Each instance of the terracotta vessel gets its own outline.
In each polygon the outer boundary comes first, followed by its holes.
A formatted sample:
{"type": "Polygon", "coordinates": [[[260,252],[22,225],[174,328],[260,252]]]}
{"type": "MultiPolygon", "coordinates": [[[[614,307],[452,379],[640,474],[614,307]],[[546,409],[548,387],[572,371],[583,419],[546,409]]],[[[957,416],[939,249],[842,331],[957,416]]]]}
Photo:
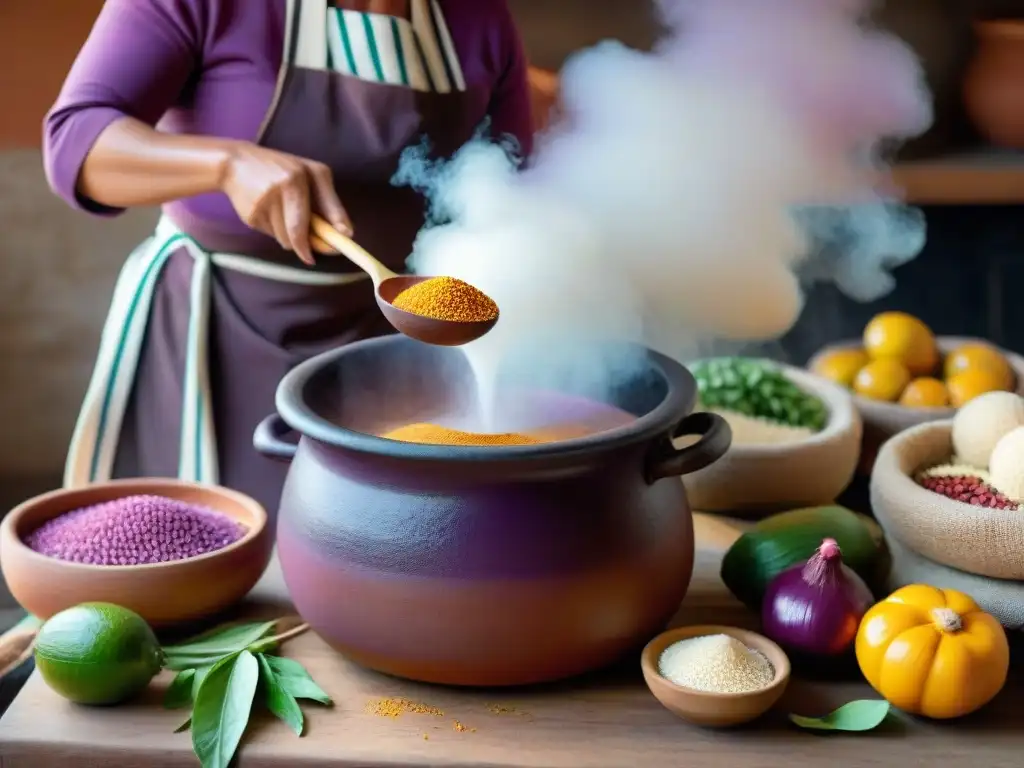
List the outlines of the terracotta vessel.
{"type": "Polygon", "coordinates": [[[95,484],[77,489],[57,490],[28,500],[8,513],[0,526],[0,569],[13,596],[30,614],[45,619],[60,611],[84,602],[110,602],[136,611],[153,626],[161,627],[198,621],[225,610],[243,598],[259,580],[270,559],[273,543],[264,508],[252,498],[229,489],[158,478],[143,478],[95,484]],[[158,495],[214,509],[246,525],[249,530],[240,540],[222,549],[189,559],[155,564],[118,566],[100,566],[63,561],[36,553],[23,543],[23,537],[49,520],[78,508],[139,494],[158,495]]]}
{"type": "Polygon", "coordinates": [[[791,663],[782,648],[767,638],[754,632],[732,627],[707,625],[684,627],[667,631],[656,637],[644,648],[641,658],[641,666],[645,681],[652,693],[663,705],[677,716],[694,724],[711,727],[723,727],[739,725],[754,720],[767,712],[781,698],[788,684],[791,672],[791,663]],[[718,693],[695,690],[675,684],[659,673],[659,661],[663,652],[674,643],[691,638],[724,634],[735,638],[751,649],[764,654],[776,672],[772,683],[765,688],[747,693],[718,693]]]}
{"type": "Polygon", "coordinates": [[[979,44],[977,53],[967,73],[964,84],[964,95],[967,111],[979,132],[993,145],[1015,149],[1024,149],[1024,20],[979,21],[975,26],[979,44]]]}
{"type": "Polygon", "coordinates": [[[353,344],[310,360],[288,374],[278,388],[276,413],[259,426],[253,442],[262,453],[292,461],[279,512],[278,551],[285,580],[297,610],[329,644],[359,663],[390,674],[433,683],[482,686],[527,684],[567,677],[608,664],[662,628],[678,608],[690,581],[694,554],[692,519],[680,476],[712,463],[729,448],[729,427],[717,416],[689,413],[697,397],[694,379],[683,367],[660,355],[644,350],[642,368],[601,403],[568,389],[527,397],[535,423],[588,422],[612,410],[630,417],[625,425],[588,436],[537,445],[494,447],[434,446],[376,438],[396,425],[432,419],[475,400],[474,382],[462,353],[393,336],[353,344]],[[697,444],[679,451],[671,446],[672,435],[703,434],[697,444]],[[290,427],[302,435],[297,447],[283,440],[290,427]]]}

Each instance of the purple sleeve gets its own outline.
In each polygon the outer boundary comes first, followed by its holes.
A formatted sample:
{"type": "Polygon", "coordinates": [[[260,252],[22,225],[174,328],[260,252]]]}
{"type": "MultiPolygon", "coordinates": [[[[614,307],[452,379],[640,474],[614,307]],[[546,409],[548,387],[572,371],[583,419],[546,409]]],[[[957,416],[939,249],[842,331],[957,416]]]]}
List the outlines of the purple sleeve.
{"type": "Polygon", "coordinates": [[[114,121],[127,115],[153,126],[178,99],[201,58],[200,7],[210,0],[107,0],[90,34],[71,69],[56,102],[44,120],[43,139],[45,169],[51,188],[74,207],[100,215],[115,215],[121,210],[99,204],[78,194],[76,188],[82,166],[97,138],[114,121]]]}
{"type": "Polygon", "coordinates": [[[507,134],[513,136],[518,140],[524,157],[528,157],[532,151],[533,137],[527,58],[515,21],[506,5],[502,2],[503,10],[499,20],[502,26],[500,49],[505,66],[496,83],[489,109],[493,136],[498,137],[507,134]]]}

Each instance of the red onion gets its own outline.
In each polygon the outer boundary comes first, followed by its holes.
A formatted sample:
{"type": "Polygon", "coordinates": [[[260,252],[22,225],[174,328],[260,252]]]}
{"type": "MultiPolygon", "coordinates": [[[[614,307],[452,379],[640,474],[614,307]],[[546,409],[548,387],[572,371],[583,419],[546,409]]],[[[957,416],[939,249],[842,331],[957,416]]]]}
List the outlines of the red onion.
{"type": "Polygon", "coordinates": [[[787,649],[817,656],[838,656],[849,650],[854,642],[861,619],[873,602],[873,595],[863,580],[851,569],[843,564],[839,547],[835,539],[827,538],[806,563],[783,571],[769,584],[762,606],[763,633],[787,649]]]}

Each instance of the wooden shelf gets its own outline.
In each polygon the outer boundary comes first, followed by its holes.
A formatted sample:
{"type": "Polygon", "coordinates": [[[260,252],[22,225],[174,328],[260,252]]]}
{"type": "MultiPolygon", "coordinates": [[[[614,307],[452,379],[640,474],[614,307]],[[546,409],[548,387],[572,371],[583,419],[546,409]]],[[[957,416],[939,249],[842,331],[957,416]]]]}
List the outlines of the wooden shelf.
{"type": "Polygon", "coordinates": [[[1019,204],[1024,203],[1024,151],[1012,151],[992,149],[981,149],[954,153],[945,156],[903,162],[896,165],[893,172],[894,181],[904,190],[908,203],[944,205],[1019,204]]]}

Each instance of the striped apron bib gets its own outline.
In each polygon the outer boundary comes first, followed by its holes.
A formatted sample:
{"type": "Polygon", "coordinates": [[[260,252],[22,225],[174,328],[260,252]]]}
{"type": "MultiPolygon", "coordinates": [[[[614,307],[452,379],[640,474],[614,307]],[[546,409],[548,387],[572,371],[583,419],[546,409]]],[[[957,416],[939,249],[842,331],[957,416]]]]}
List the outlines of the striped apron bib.
{"type": "MultiPolygon", "coordinates": [[[[241,253],[220,252],[202,246],[205,237],[164,217],[153,235],[131,254],[120,273],[101,338],[100,350],[68,451],[63,483],[70,488],[115,477],[126,422],[167,424],[167,414],[152,404],[161,398],[148,397],[149,406],[132,406],[133,387],[165,388],[183,403],[175,435],[159,428],[136,430],[148,444],[138,454],[160,458],[136,463],[135,474],[169,476],[195,482],[223,483],[255,496],[274,513],[285,469],[257,455],[250,445],[255,424],[273,408],[273,391],[281,375],[299,361],[294,350],[253,337],[252,327],[264,321],[278,323],[273,338],[291,339],[286,307],[295,306],[306,326],[317,325],[316,336],[298,339],[305,354],[314,354],[386,328],[372,297],[372,285],[361,272],[322,272],[241,253]],[[154,343],[153,335],[165,332],[151,323],[151,313],[169,287],[164,275],[179,258],[192,261],[186,297],[176,295],[174,305],[188,307],[185,344],[154,343]],[[255,278],[276,285],[275,316],[248,318],[245,281],[255,278]],[[171,345],[184,357],[183,381],[167,382],[160,373],[175,366],[153,357],[171,345]],[[308,323],[309,306],[324,307],[325,323],[308,323]],[[232,370],[233,389],[215,396],[232,370]]],[[[360,241],[392,268],[400,270],[423,221],[423,201],[412,191],[389,184],[403,149],[426,135],[441,154],[450,154],[470,138],[486,113],[490,89],[467,86],[438,1],[410,0],[408,19],[360,11],[358,2],[329,5],[323,0],[287,0],[288,16],[278,88],[258,140],[259,144],[322,162],[331,167],[340,198],[347,207],[360,241]]]]}

